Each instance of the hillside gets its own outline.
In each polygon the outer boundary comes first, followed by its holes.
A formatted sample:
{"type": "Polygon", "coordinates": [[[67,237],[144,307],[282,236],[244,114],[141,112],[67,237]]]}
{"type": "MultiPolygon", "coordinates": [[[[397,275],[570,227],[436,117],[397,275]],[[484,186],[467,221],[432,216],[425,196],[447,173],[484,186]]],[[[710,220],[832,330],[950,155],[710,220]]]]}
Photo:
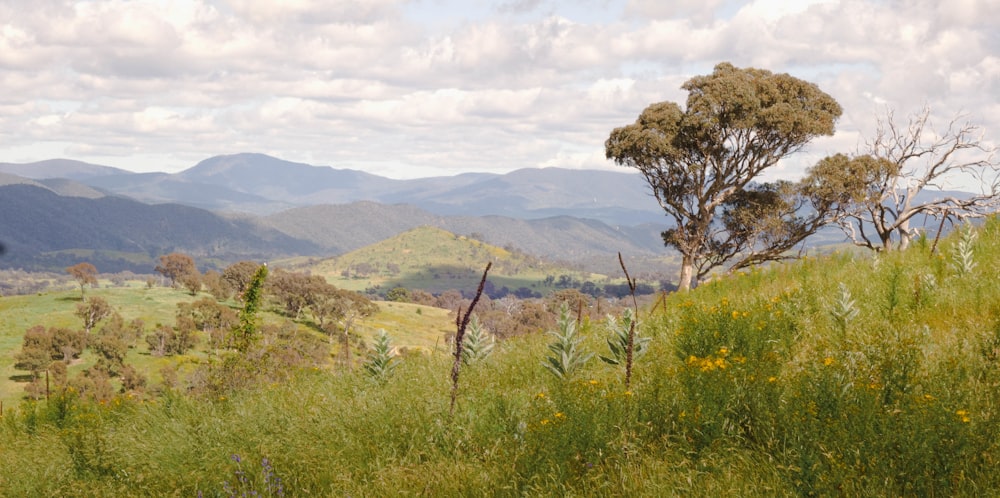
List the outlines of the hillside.
{"type": "Polygon", "coordinates": [[[199,259],[216,258],[227,260],[262,258],[270,256],[314,253],[318,249],[308,242],[297,240],[274,230],[259,227],[245,220],[227,219],[204,210],[176,204],[148,205],[127,198],[112,196],[93,198],[60,196],[50,190],[38,186],[14,184],[0,187],[0,233],[7,250],[2,259],[3,266],[59,271],[79,260],[71,251],[85,250],[95,258],[92,262],[101,271],[117,271],[126,269],[145,273],[151,270],[156,257],[174,251],[186,252],[199,259]],[[140,263],[120,259],[116,256],[105,257],[92,251],[105,251],[145,256],[148,262],[140,263]]]}
{"type": "MultiPolygon", "coordinates": [[[[582,354],[612,355],[607,342],[616,327],[596,320],[499,342],[489,356],[463,365],[457,391],[449,381],[454,359],[441,347],[394,356],[395,368],[380,378],[365,369],[299,368],[278,382],[263,378],[226,391],[197,394],[180,390],[115,393],[97,402],[71,391],[5,411],[0,430],[0,481],[11,496],[229,495],[233,489],[260,491],[292,489],[300,495],[376,496],[391,495],[470,496],[486,493],[531,496],[991,496],[1000,495],[1000,444],[1000,290],[995,277],[1000,268],[1000,221],[994,218],[978,229],[948,236],[937,245],[923,238],[903,252],[880,254],[846,252],[750,270],[710,281],[689,292],[673,294],[639,313],[638,333],[650,341],[634,360],[629,378],[623,365],[582,359],[582,354]],[[573,352],[558,348],[556,337],[575,339],[573,352]],[[557,377],[545,365],[576,365],[557,377]]],[[[66,296],[22,296],[16,304],[45,315],[74,301],[66,296]]],[[[391,338],[402,340],[424,311],[393,303],[391,312],[403,321],[391,338]]],[[[402,263],[406,246],[394,248],[402,263]]]]}
{"type": "Polygon", "coordinates": [[[546,294],[550,289],[544,289],[542,283],[548,275],[570,274],[582,279],[603,279],[604,277],[576,271],[537,259],[524,253],[494,246],[479,240],[431,226],[421,226],[334,258],[303,261],[288,265],[297,270],[323,276],[338,287],[360,290],[374,287],[386,290],[399,286],[409,289],[419,289],[437,293],[453,289],[472,295],[488,262],[493,264],[488,278],[492,288],[507,287],[511,291],[524,287],[546,294]]]}

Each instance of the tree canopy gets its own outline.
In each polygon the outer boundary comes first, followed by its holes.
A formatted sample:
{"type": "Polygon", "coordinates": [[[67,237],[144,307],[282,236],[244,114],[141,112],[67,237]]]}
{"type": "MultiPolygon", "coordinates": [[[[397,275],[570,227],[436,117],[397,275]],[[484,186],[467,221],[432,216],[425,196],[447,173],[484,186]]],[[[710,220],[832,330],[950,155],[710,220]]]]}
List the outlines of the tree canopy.
{"type": "Polygon", "coordinates": [[[719,63],[710,75],[694,77],[681,87],[689,92],[685,109],[672,102],[653,103],[642,111],[635,123],[614,129],[606,142],[606,156],[618,164],[638,169],[652,189],[653,195],[675,225],[663,233],[664,242],[681,252],[682,262],[678,288],[689,289],[693,279],[734,258],[743,259],[759,251],[744,244],[729,245],[728,254],[719,254],[725,247],[716,242],[728,236],[717,220],[717,211],[781,159],[799,150],[815,137],[833,134],[835,122],[843,111],[838,103],[814,84],[790,76],[753,68],[739,69],[728,63],[719,63]]]}

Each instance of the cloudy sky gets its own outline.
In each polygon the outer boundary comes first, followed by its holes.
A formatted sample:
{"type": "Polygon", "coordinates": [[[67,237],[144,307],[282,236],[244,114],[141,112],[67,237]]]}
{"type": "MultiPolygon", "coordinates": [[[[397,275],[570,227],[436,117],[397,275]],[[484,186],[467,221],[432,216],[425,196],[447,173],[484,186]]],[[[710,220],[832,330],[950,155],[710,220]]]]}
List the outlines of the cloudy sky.
{"type": "Polygon", "coordinates": [[[472,171],[504,172],[523,167],[617,168],[604,159],[603,144],[612,128],[633,122],[644,106],[664,100],[683,102],[682,82],[724,61],[791,74],[816,83],[845,107],[836,136],[815,141],[801,157],[783,163],[771,176],[798,177],[805,165],[828,153],[854,151],[888,105],[902,116],[929,105],[941,126],[960,111],[982,126],[988,138],[1000,138],[1000,0],[573,0],[93,0],[0,0],[0,162],[26,162],[61,157],[141,171],[181,171],[212,155],[257,151],[289,160],[361,170],[401,179],[472,171]]]}

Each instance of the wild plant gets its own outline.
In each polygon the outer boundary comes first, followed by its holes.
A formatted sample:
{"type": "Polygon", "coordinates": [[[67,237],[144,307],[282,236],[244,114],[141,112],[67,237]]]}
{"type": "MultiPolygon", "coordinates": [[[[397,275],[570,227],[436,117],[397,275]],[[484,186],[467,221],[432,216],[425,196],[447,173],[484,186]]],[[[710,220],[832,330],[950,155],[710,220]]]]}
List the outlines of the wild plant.
{"type": "Polygon", "coordinates": [[[469,365],[486,359],[493,351],[495,344],[494,336],[482,326],[477,315],[472,315],[469,323],[467,332],[464,338],[462,353],[462,360],[464,364],[469,365]]]}
{"type": "Polygon", "coordinates": [[[561,380],[569,380],[594,354],[586,351],[579,345],[583,339],[578,333],[576,320],[571,317],[568,305],[564,302],[560,309],[560,314],[557,324],[558,330],[548,332],[556,340],[548,345],[548,349],[552,352],[554,356],[548,356],[543,364],[551,373],[561,380]]]}
{"type": "Polygon", "coordinates": [[[376,335],[372,351],[368,355],[367,360],[363,366],[364,370],[376,381],[383,382],[389,377],[398,364],[398,358],[393,354],[391,342],[390,338],[384,329],[380,329],[376,335]]]}
{"type": "MultiPolygon", "coordinates": [[[[627,358],[627,351],[630,333],[633,329],[634,311],[630,308],[626,308],[623,312],[620,320],[612,315],[607,315],[607,324],[610,334],[607,341],[610,352],[610,356],[599,355],[600,360],[612,365],[625,365],[627,358]]],[[[651,337],[640,337],[636,331],[633,340],[633,357],[636,358],[647,352],[651,337]]]]}
{"type": "Polygon", "coordinates": [[[232,498],[257,497],[275,497],[280,498],[285,496],[282,480],[275,472],[273,467],[268,458],[264,457],[261,461],[261,470],[259,476],[249,474],[244,470],[241,458],[238,454],[233,454],[231,459],[236,465],[232,480],[228,480],[223,483],[223,492],[225,497],[232,498]]]}
{"type": "Polygon", "coordinates": [[[972,273],[977,265],[974,259],[973,246],[977,236],[975,231],[970,223],[965,223],[961,229],[959,239],[951,256],[952,261],[951,265],[958,275],[961,277],[972,273]]]}
{"type": "Polygon", "coordinates": [[[845,338],[848,326],[858,315],[859,311],[855,306],[855,302],[848,287],[842,282],[839,285],[839,292],[829,312],[840,335],[840,338],[845,338]]]}

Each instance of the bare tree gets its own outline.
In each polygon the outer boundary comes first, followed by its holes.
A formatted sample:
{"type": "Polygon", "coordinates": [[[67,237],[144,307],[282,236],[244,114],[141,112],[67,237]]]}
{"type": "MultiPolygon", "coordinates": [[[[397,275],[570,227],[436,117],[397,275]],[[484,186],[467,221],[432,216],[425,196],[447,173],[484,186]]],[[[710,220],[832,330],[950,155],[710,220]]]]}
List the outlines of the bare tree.
{"type": "Polygon", "coordinates": [[[930,108],[924,107],[904,124],[898,123],[891,109],[879,120],[875,134],[865,145],[865,154],[848,159],[844,156],[828,159],[840,165],[823,169],[821,161],[809,174],[818,182],[829,181],[842,185],[847,194],[843,208],[845,215],[838,223],[856,245],[880,251],[906,248],[920,232],[910,224],[920,214],[940,220],[976,218],[994,212],[1000,204],[1000,165],[996,158],[996,148],[984,142],[982,128],[964,120],[964,115],[956,115],[941,132],[935,132],[930,121],[930,108]],[[957,193],[948,190],[960,188],[962,180],[979,185],[979,192],[957,193]]]}

